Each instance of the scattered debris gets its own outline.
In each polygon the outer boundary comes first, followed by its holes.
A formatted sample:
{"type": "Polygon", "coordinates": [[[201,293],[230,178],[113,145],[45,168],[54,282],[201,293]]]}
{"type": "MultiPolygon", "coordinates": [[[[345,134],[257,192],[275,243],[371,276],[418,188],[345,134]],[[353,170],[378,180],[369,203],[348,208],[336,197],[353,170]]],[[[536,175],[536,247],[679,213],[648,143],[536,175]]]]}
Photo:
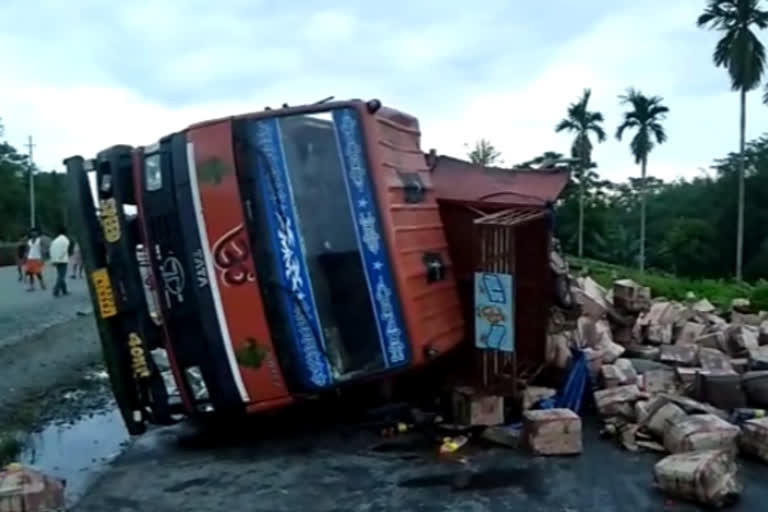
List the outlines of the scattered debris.
{"type": "Polygon", "coordinates": [[[671,424],[664,432],[664,445],[670,452],[675,453],[716,449],[723,449],[737,452],[737,441],[740,431],[738,427],[714,415],[708,414],[700,414],[687,417],[671,424]]]}
{"type": "Polygon", "coordinates": [[[567,455],[580,454],[582,450],[582,437],[581,418],[569,409],[550,409],[546,410],[526,411],[523,418],[523,430],[526,444],[536,455],[567,455]]]}
{"type": "Polygon", "coordinates": [[[622,416],[629,419],[634,419],[634,403],[638,400],[641,395],[640,391],[637,385],[627,385],[614,388],[596,391],[594,394],[595,401],[599,412],[601,416],[606,417],[622,416]]]}
{"type": "Polygon", "coordinates": [[[729,372],[700,372],[697,377],[697,381],[695,391],[696,397],[721,409],[729,410],[746,407],[747,403],[746,396],[742,384],[742,377],[734,371],[729,372]]]}
{"type": "Polygon", "coordinates": [[[705,314],[714,313],[716,308],[710,301],[705,298],[703,298],[692,305],[691,308],[695,311],[699,313],[705,314]]]}
{"type": "Polygon", "coordinates": [[[662,399],[659,403],[653,402],[649,403],[647,414],[642,418],[637,418],[645,428],[660,439],[664,437],[664,433],[673,425],[679,421],[687,417],[685,411],[675,404],[662,399]]]}
{"type": "Polygon", "coordinates": [[[468,442],[469,438],[466,436],[456,436],[454,437],[445,437],[439,451],[442,454],[448,454],[456,452],[468,442]]]}
{"type": "Polygon", "coordinates": [[[496,425],[500,425],[504,423],[504,400],[502,396],[485,394],[479,392],[468,386],[462,386],[454,389],[453,400],[453,407],[454,421],[460,424],[469,425],[482,425],[487,426],[496,425]]]}
{"type": "Polygon", "coordinates": [[[581,307],[584,314],[592,319],[597,320],[603,318],[608,309],[608,304],[605,298],[606,291],[590,277],[586,277],[578,279],[578,286],[573,288],[573,294],[576,301],[581,307]]]}
{"type": "Polygon", "coordinates": [[[672,496],[683,499],[696,501],[705,505],[720,507],[732,504],[739,499],[743,488],[737,477],[737,467],[732,453],[722,450],[709,450],[699,452],[678,454],[669,456],[657,463],[654,468],[654,474],[657,484],[662,491],[672,496]]]}
{"type": "Polygon", "coordinates": [[[502,426],[492,426],[485,429],[481,436],[484,439],[492,442],[501,445],[511,448],[519,448],[522,435],[522,428],[518,425],[506,425],[502,426]]]}
{"type": "Polygon", "coordinates": [[[701,348],[698,355],[701,366],[703,370],[715,373],[736,373],[731,362],[730,358],[721,351],[717,349],[709,348],[701,348]]]}
{"type": "Polygon", "coordinates": [[[768,346],[763,346],[761,347],[753,347],[748,350],[748,365],[751,370],[768,370],[768,346]]]}
{"type": "Polygon", "coordinates": [[[658,369],[646,371],[643,375],[643,387],[646,392],[653,394],[667,392],[675,392],[677,388],[674,371],[670,368],[661,368],[663,369],[658,369]]]}
{"type": "Polygon", "coordinates": [[[744,452],[760,459],[764,462],[768,462],[768,418],[763,417],[756,419],[749,419],[742,424],[742,433],[740,439],[740,447],[744,452]]]}
{"type": "Polygon", "coordinates": [[[623,279],[615,282],[613,288],[613,304],[621,310],[631,313],[639,313],[648,309],[651,304],[651,293],[650,288],[642,286],[635,282],[629,279],[623,279]]]}
{"type": "Polygon", "coordinates": [[[699,347],[694,344],[689,345],[666,345],[661,347],[660,360],[664,363],[668,363],[677,366],[698,366],[698,359],[699,347]]]}
{"type": "MultiPolygon", "coordinates": [[[[658,463],[655,470],[660,487],[671,495],[713,505],[727,504],[742,492],[736,477],[735,457],[743,425],[742,450],[768,461],[768,418],[760,418],[761,410],[746,407],[768,408],[768,313],[754,314],[747,299],[734,300],[725,316],[707,299],[690,295],[684,303],[652,296],[648,288],[628,279],[616,280],[608,293],[588,276],[571,282],[577,315],[558,309],[550,321],[547,353],[550,364],[565,370],[574,357],[582,357],[592,378],[594,402],[604,425],[601,434],[615,438],[627,450],[674,454],[658,463]]],[[[530,387],[523,395],[524,423],[523,438],[535,453],[578,453],[581,449],[579,417],[569,411],[555,414],[552,410],[533,411],[541,398],[557,396],[553,389],[530,387]]],[[[518,432],[506,426],[486,430],[485,438],[509,446],[515,446],[519,439],[518,432]]]]}
{"type": "Polygon", "coordinates": [[[684,324],[682,329],[676,339],[676,343],[679,345],[695,345],[697,340],[703,333],[706,328],[706,326],[700,323],[688,321],[684,324]]]}
{"type": "Polygon", "coordinates": [[[768,408],[768,371],[752,371],[744,374],[742,378],[742,384],[749,403],[753,406],[761,408],[768,408]]]}
{"type": "Polygon", "coordinates": [[[523,392],[523,400],[522,404],[523,410],[528,410],[541,401],[554,397],[558,391],[550,387],[532,386],[528,386],[523,392]]]}
{"type": "Polygon", "coordinates": [[[742,313],[749,313],[751,304],[749,299],[743,298],[734,298],[731,303],[731,310],[742,313]]]}
{"type": "Polygon", "coordinates": [[[613,364],[603,365],[601,369],[604,386],[606,388],[612,388],[625,385],[637,384],[638,376],[631,362],[627,359],[619,359],[613,364]]]}

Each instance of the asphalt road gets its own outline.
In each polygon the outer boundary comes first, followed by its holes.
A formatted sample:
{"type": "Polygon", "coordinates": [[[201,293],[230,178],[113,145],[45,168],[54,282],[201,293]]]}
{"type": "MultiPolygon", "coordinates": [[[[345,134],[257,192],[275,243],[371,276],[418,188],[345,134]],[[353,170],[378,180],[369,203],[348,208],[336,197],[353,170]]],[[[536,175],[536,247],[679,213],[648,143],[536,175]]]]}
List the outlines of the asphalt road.
{"type": "Polygon", "coordinates": [[[50,327],[75,318],[78,314],[92,309],[85,280],[81,279],[72,280],[68,278],[69,296],[57,298],[52,297],[52,288],[55,281],[55,269],[47,263],[43,274],[48,290],[42,291],[38,286],[34,292],[26,292],[26,285],[18,281],[17,267],[0,267],[0,347],[9,345],[28,337],[36,335],[50,327]]]}
{"type": "MultiPolygon", "coordinates": [[[[210,512],[226,510],[271,511],[439,511],[618,512],[697,511],[699,507],[663,496],[654,486],[652,472],[659,455],[624,451],[613,441],[599,439],[596,418],[585,418],[584,454],[571,457],[534,457],[523,450],[483,446],[478,440],[461,449],[459,460],[438,456],[437,445],[416,435],[391,441],[363,431],[318,424],[316,414],[305,418],[295,417],[289,424],[266,429],[264,419],[240,425],[230,423],[217,432],[189,434],[189,425],[156,430],[138,439],[91,488],[74,510],[81,512],[195,511],[210,512]]],[[[741,502],[729,511],[764,511],[768,493],[764,483],[768,467],[739,459],[740,474],[745,487],[741,502]]]]}

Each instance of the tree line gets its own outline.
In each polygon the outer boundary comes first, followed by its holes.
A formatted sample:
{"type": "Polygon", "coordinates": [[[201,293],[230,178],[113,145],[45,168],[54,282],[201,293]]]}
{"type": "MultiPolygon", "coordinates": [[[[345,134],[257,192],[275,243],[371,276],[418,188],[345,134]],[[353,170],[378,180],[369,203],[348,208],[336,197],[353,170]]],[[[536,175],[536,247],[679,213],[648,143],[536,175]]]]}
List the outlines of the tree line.
{"type": "MultiPolygon", "coordinates": [[[[768,210],[763,208],[768,190],[768,135],[746,144],[746,93],[761,86],[765,66],[765,49],[756,32],[768,27],[768,11],[761,8],[761,0],[710,0],[696,21],[697,26],[722,32],[712,55],[715,66],[727,69],[733,90],[740,93],[740,150],[715,162],[716,176],[666,183],[647,175],[649,158],[654,147],[668,140],[663,124],[670,110],[661,96],[648,94],[631,87],[618,100],[626,108],[614,136],[620,141],[630,132],[629,148],[641,175],[619,184],[600,179],[592,158],[593,146],[607,139],[603,114],[589,109],[591,90],[586,88],[577,101],[568,106],[566,115],[555,127],[555,131],[574,134],[570,160],[553,150],[517,166],[523,168],[546,167],[561,163],[571,164],[572,178],[558,207],[559,234],[567,250],[580,256],[590,256],[618,263],[637,265],[642,272],[648,265],[695,277],[735,275],[736,280],[768,277],[768,210]]],[[[499,160],[500,154],[489,141],[482,138],[468,154],[471,161],[487,165],[499,160]]],[[[762,100],[768,105],[768,85],[762,100]]]]}
{"type": "MultiPolygon", "coordinates": [[[[66,182],[65,175],[61,173],[41,171],[30,162],[28,155],[21,153],[6,141],[1,141],[0,146],[0,243],[18,241],[31,227],[29,200],[29,174],[34,173],[36,215],[36,224],[45,234],[51,234],[66,218],[66,182]]],[[[0,140],[3,134],[3,126],[0,121],[0,140]]]]}

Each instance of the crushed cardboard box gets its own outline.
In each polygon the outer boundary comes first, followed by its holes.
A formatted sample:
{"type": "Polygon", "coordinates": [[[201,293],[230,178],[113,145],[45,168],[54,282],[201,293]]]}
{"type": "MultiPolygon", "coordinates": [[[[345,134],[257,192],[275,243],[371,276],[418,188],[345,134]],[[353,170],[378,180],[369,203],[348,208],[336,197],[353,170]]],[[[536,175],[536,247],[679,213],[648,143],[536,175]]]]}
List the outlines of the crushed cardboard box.
{"type": "Polygon", "coordinates": [[[737,443],[740,431],[738,427],[712,414],[696,414],[672,423],[664,432],[664,445],[672,453],[677,453],[717,449],[731,450],[735,453],[737,449],[737,443]]]}
{"type": "Polygon", "coordinates": [[[536,455],[573,455],[582,453],[582,435],[581,418],[570,409],[550,409],[546,410],[526,411],[523,416],[523,430],[526,444],[536,455]]]}
{"type": "Polygon", "coordinates": [[[673,497],[688,500],[693,500],[705,505],[719,507],[732,504],[738,500],[743,489],[737,475],[738,471],[733,454],[723,450],[708,450],[704,451],[671,455],[658,462],[654,468],[654,475],[656,483],[663,492],[673,497]]]}

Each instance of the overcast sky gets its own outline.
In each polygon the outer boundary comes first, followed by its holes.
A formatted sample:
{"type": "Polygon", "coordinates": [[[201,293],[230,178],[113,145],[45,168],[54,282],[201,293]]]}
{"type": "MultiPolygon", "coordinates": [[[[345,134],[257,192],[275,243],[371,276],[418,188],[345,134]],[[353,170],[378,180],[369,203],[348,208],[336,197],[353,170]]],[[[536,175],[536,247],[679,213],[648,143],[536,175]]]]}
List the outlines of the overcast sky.
{"type": "MultiPolygon", "coordinates": [[[[1,0],[0,5],[0,112],[9,142],[21,148],[28,134],[34,135],[36,161],[45,169],[61,169],[61,159],[72,154],[91,156],[100,149],[118,143],[141,145],[206,118],[262,109],[266,105],[313,102],[327,96],[375,98],[420,118],[424,148],[462,157],[466,144],[485,136],[501,150],[505,163],[514,164],[548,150],[568,152],[572,136],[555,134],[554,127],[585,86],[593,89],[592,108],[604,112],[609,140],[595,149],[594,157],[603,176],[616,180],[639,173],[629,153],[628,142],[616,142],[614,135],[621,111],[617,98],[629,85],[663,97],[671,110],[666,125],[670,141],[652,151],[648,172],[660,178],[692,177],[738,145],[738,94],[730,92],[726,71],[712,67],[711,54],[718,34],[697,29],[695,23],[705,0],[550,0],[543,2],[517,0],[363,1],[170,0],[115,2],[88,0],[1,0]]],[[[768,108],[760,103],[761,90],[748,99],[748,137],[756,137],[768,128],[768,108]]]]}

